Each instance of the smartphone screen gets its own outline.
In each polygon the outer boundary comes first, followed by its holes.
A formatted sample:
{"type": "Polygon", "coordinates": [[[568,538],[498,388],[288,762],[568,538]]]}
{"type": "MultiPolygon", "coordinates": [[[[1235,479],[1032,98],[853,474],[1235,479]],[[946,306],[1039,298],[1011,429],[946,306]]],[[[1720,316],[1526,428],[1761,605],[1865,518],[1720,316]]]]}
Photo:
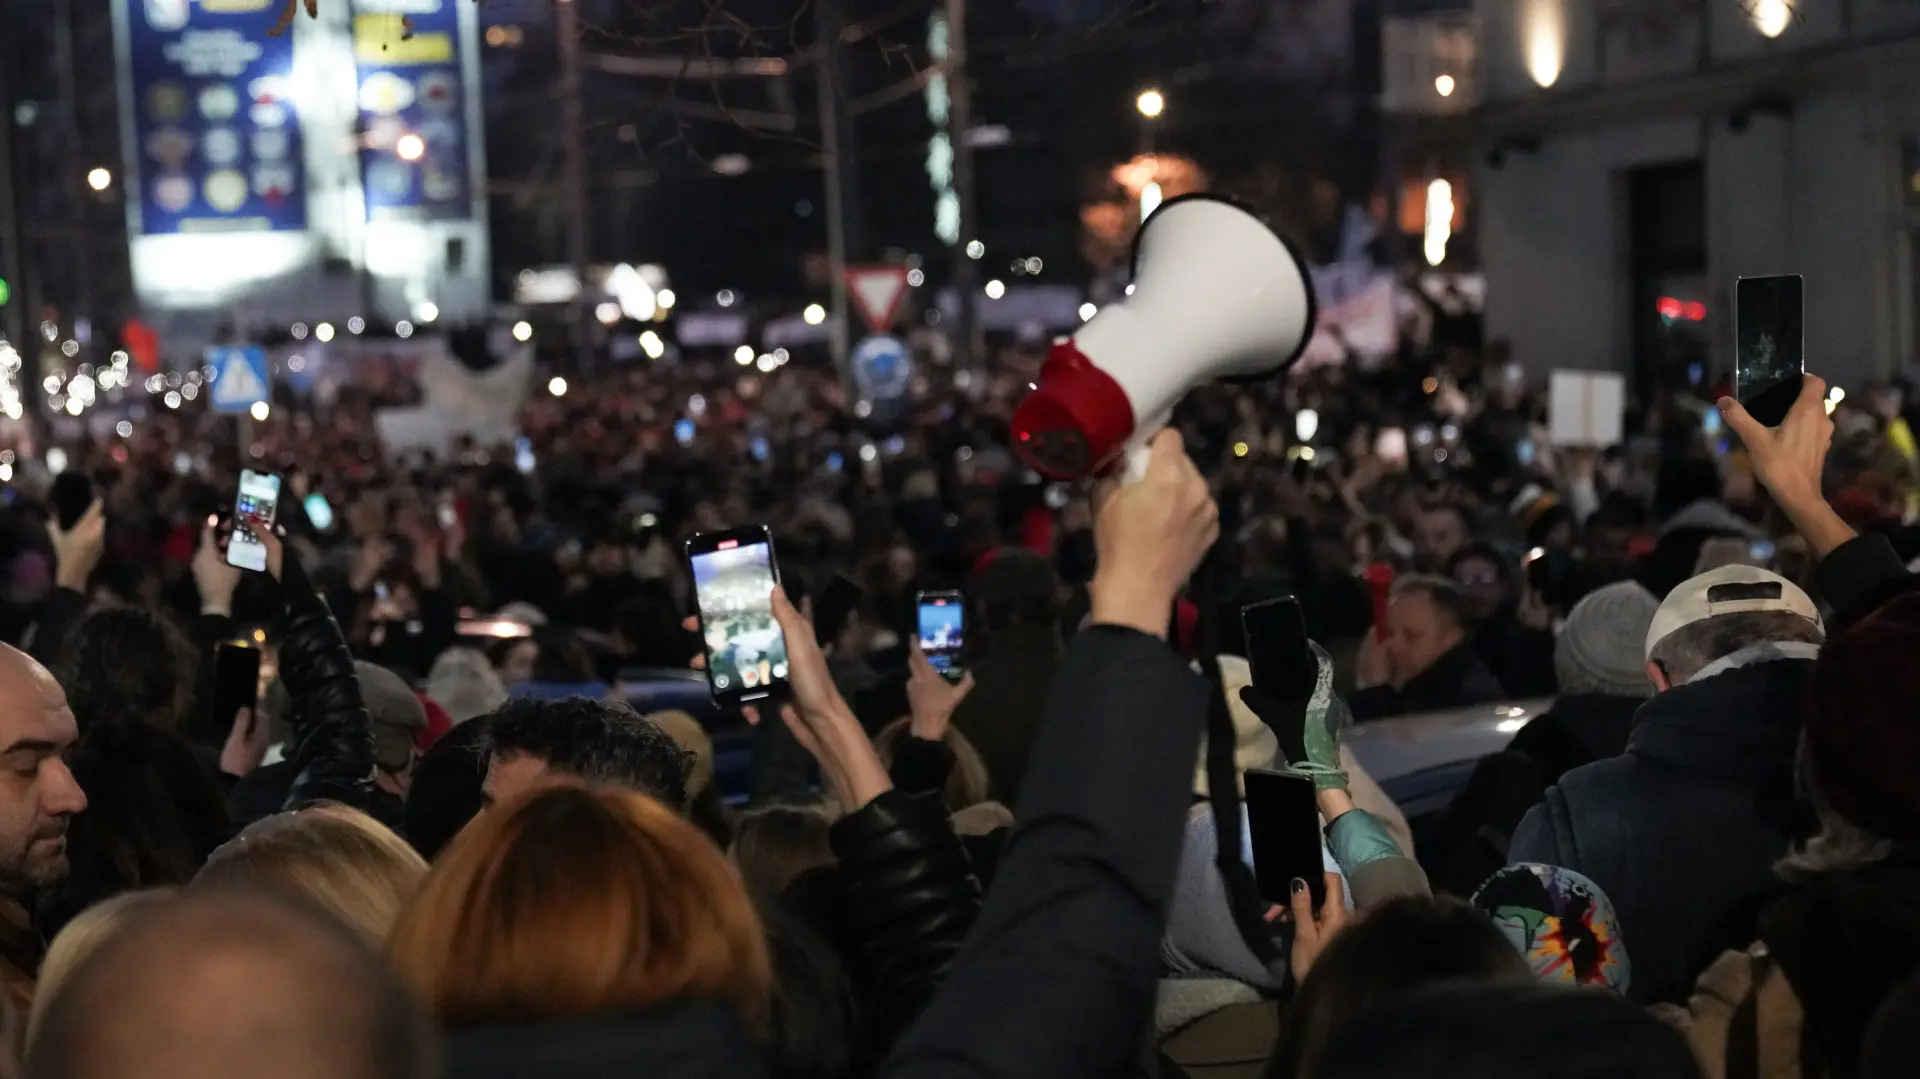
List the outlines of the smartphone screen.
{"type": "Polygon", "coordinates": [[[1405,430],[1397,427],[1390,427],[1381,429],[1376,438],[1374,453],[1388,464],[1403,466],[1408,462],[1408,444],[1405,430]]]}
{"type": "Polygon", "coordinates": [[[918,594],[918,631],[919,646],[934,668],[950,680],[959,679],[963,673],[960,660],[964,639],[964,601],[957,591],[924,591],[918,594]]]}
{"type": "Polygon", "coordinates": [[[242,470],[236,498],[232,532],[228,543],[227,560],[230,565],[257,572],[264,572],[267,567],[267,552],[256,536],[255,528],[270,528],[275,521],[281,481],[278,475],[242,470]]]}
{"type": "Polygon", "coordinates": [[[1291,596],[1242,607],[1241,616],[1253,684],[1276,701],[1291,703],[1306,700],[1314,690],[1318,673],[1318,665],[1306,633],[1299,602],[1291,596]]]}
{"type": "Polygon", "coordinates": [[[334,522],[334,512],[329,502],[318,492],[308,494],[302,503],[309,521],[317,531],[324,532],[331,530],[334,522]]]}
{"type": "Polygon", "coordinates": [[[778,580],[771,536],[766,528],[758,526],[692,537],[687,546],[704,642],[709,683],[716,700],[735,703],[767,697],[786,684],[788,673],[786,641],[772,611],[771,597],[778,580]]]}
{"type": "MultiPolygon", "coordinates": [[[[256,709],[261,654],[256,648],[224,642],[216,648],[211,704],[216,729],[229,729],[240,709],[256,709]]],[[[265,722],[256,712],[254,723],[265,722]]]]}
{"type": "Polygon", "coordinates": [[[1802,279],[1798,274],[1738,279],[1736,287],[1736,346],[1735,397],[1756,420],[1770,427],[1780,425],[1799,393],[1803,374],[1804,320],[1802,279]]]}
{"type": "Polygon", "coordinates": [[[1308,777],[1252,768],[1244,773],[1245,800],[1256,881],[1262,897],[1271,903],[1289,904],[1292,880],[1303,880],[1308,884],[1316,911],[1326,899],[1320,822],[1314,784],[1308,777]]]}
{"type": "Polygon", "coordinates": [[[536,458],[529,438],[522,437],[515,440],[515,469],[523,475],[532,473],[536,467],[536,458]]]}

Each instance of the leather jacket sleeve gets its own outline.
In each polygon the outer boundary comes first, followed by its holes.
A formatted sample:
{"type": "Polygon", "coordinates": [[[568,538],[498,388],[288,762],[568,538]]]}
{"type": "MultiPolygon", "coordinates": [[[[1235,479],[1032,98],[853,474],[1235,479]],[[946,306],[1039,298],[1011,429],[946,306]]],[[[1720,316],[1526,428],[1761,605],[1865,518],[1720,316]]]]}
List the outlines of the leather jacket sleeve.
{"type": "Polygon", "coordinates": [[[941,981],[978,915],[982,892],[939,792],[907,792],[893,789],[833,825],[829,839],[841,867],[851,924],[859,926],[866,960],[876,979],[876,999],[882,1002],[877,1031],[882,1049],[918,1015],[941,981]]]}
{"type": "Polygon", "coordinates": [[[295,776],[285,807],[289,810],[320,799],[365,809],[373,787],[374,755],[370,718],[361,695],[352,656],[339,626],[299,565],[291,545],[284,552],[282,597],[285,604],[280,629],[279,675],[291,702],[288,721],[293,732],[287,756],[295,776]]]}

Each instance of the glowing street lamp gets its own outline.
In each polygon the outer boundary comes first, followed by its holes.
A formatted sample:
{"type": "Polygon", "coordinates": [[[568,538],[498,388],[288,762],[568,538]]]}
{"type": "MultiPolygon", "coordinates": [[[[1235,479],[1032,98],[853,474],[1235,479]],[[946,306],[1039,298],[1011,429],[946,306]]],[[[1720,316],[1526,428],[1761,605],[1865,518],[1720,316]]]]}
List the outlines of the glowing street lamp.
{"type": "Polygon", "coordinates": [[[1161,92],[1155,89],[1149,89],[1140,93],[1136,100],[1136,106],[1139,113],[1144,117],[1150,119],[1156,119],[1164,112],[1165,100],[1161,92]]]}
{"type": "Polygon", "coordinates": [[[418,161],[423,157],[426,149],[424,141],[419,135],[410,133],[400,136],[395,143],[395,154],[403,160],[411,162],[418,161]]]}

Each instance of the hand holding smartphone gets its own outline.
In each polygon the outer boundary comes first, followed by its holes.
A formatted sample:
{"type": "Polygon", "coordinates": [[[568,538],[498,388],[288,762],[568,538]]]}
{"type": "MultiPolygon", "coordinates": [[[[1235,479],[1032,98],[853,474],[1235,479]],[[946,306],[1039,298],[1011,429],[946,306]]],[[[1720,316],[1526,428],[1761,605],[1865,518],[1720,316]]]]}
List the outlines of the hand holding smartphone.
{"type": "Polygon", "coordinates": [[[265,572],[268,568],[268,551],[258,538],[258,529],[272,529],[276,519],[282,480],[278,475],[242,470],[234,507],[231,535],[227,547],[227,562],[232,566],[256,572],[265,572]]]}
{"type": "Polygon", "coordinates": [[[737,705],[785,692],[789,676],[787,644],[772,608],[772,595],[779,582],[771,533],[763,526],[751,526],[722,532],[697,535],[687,541],[687,553],[694,583],[710,688],[717,703],[737,705]]]}
{"type": "Polygon", "coordinates": [[[1739,278],[1736,283],[1736,342],[1735,397],[1754,419],[1768,427],[1780,426],[1800,393],[1804,372],[1804,333],[1803,278],[1798,275],[1739,278]]]}
{"type": "Polygon", "coordinates": [[[918,644],[934,668],[949,681],[957,682],[964,677],[961,655],[964,643],[964,601],[959,591],[921,591],[917,598],[918,644]]]}

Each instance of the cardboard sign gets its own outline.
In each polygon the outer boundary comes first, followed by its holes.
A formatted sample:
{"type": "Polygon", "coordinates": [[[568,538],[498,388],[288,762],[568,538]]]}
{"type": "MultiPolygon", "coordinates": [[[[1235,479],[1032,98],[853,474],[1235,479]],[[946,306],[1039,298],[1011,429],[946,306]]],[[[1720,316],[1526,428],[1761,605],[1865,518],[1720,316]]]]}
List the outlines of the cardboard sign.
{"type": "Polygon", "coordinates": [[[1623,440],[1625,397],[1625,376],[1619,373],[1557,370],[1551,374],[1549,404],[1549,431],[1551,444],[1557,447],[1580,447],[1603,448],[1620,444],[1623,440]]]}

